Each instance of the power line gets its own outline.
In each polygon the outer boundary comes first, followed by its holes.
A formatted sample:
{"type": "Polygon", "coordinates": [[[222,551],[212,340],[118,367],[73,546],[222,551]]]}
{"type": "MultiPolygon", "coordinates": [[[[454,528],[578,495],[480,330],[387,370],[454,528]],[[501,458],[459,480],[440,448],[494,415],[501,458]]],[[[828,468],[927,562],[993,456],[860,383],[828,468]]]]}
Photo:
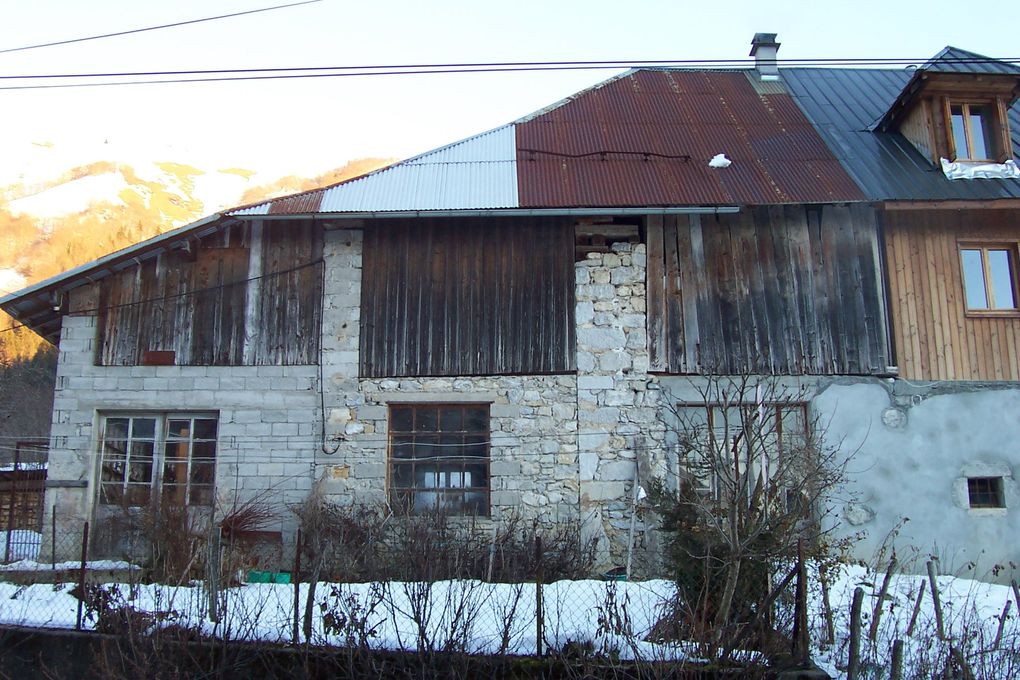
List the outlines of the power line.
{"type": "Polygon", "coordinates": [[[300,2],[232,13],[159,25],[104,34],[31,45],[13,48],[0,49],[0,54],[71,44],[158,30],[247,15],[320,2],[323,0],[304,0],[300,2]]]}
{"type": "MultiPolygon", "coordinates": [[[[217,285],[195,290],[155,297],[129,302],[100,306],[77,310],[76,313],[84,313],[104,311],[178,299],[206,293],[248,283],[253,281],[271,278],[292,273],[308,267],[324,263],[322,257],[300,264],[290,268],[217,285]]],[[[11,327],[0,329],[0,333],[12,332],[21,328],[30,327],[23,323],[11,327]]]]}
{"type": "MultiPolygon", "coordinates": [[[[202,70],[43,74],[0,76],[0,80],[18,80],[162,77],[143,80],[119,80],[98,82],[20,85],[2,86],[0,90],[27,90],[157,84],[168,84],[348,77],[556,71],[589,70],[604,70],[626,68],[669,68],[685,66],[707,68],[745,68],[754,64],[752,59],[734,60],[616,60],[592,61],[502,62],[432,64],[258,68],[244,69],[206,69],[202,70]],[[216,77],[172,77],[168,76],[220,76],[216,77]]],[[[780,61],[780,65],[801,67],[818,66],[886,66],[923,64],[926,60],[885,58],[853,58],[849,59],[793,59],[780,61]]],[[[942,59],[939,64],[954,64],[1019,63],[1020,58],[942,59]]]]}

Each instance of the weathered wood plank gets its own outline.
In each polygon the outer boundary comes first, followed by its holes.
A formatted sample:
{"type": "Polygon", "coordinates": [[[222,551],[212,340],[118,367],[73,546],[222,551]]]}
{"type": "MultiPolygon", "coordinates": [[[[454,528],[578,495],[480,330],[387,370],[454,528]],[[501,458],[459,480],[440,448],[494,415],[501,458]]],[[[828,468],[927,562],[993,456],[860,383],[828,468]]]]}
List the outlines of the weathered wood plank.
{"type": "Polygon", "coordinates": [[[390,263],[385,281],[368,273],[363,279],[362,372],[365,377],[560,373],[574,369],[574,322],[573,231],[571,222],[559,219],[508,220],[504,219],[381,221],[366,229],[364,267],[386,260],[390,263]],[[390,310],[386,319],[378,318],[382,310],[390,310]]]}
{"type": "MultiPolygon", "coordinates": [[[[646,221],[646,305],[649,357],[649,370],[656,372],[668,371],[671,364],[669,360],[669,337],[666,332],[665,289],[665,273],[663,256],[663,215],[650,215],[646,221]]],[[[677,366],[678,372],[683,372],[683,366],[677,366]]]]}

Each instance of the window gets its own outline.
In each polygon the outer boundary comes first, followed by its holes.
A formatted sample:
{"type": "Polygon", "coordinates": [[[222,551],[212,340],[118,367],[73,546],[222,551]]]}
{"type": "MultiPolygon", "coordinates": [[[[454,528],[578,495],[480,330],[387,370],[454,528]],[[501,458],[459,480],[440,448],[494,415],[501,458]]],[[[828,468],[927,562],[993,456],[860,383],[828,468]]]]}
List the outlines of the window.
{"type": "Polygon", "coordinates": [[[972,245],[961,246],[960,251],[967,309],[977,311],[1016,310],[1015,253],[1013,246],[1000,244],[984,246],[972,245]]]}
{"type": "Polygon", "coordinates": [[[797,486],[802,477],[806,453],[810,445],[807,406],[804,402],[738,403],[684,406],[685,416],[681,429],[693,433],[705,431],[703,442],[688,454],[685,461],[685,473],[700,494],[720,501],[738,491],[738,486],[748,492],[760,477],[768,485],[772,485],[786,512],[793,514],[805,514],[808,510],[805,497],[797,486]]]}
{"type": "Polygon", "coordinates": [[[950,117],[952,136],[955,148],[957,160],[971,160],[994,161],[998,155],[995,142],[993,108],[991,104],[983,103],[955,103],[950,105],[950,117]]]}
{"type": "Polygon", "coordinates": [[[134,507],[155,506],[160,504],[212,506],[214,497],[217,421],[213,416],[168,415],[112,415],[104,418],[100,444],[101,462],[99,501],[102,505],[134,507]]]}
{"type": "Polygon", "coordinates": [[[389,469],[390,499],[394,506],[407,512],[417,513],[440,510],[454,514],[487,515],[489,511],[489,404],[414,404],[390,406],[389,437],[389,469]]]}
{"type": "Polygon", "coordinates": [[[967,488],[970,508],[1004,508],[1003,477],[967,477],[967,488]]]}

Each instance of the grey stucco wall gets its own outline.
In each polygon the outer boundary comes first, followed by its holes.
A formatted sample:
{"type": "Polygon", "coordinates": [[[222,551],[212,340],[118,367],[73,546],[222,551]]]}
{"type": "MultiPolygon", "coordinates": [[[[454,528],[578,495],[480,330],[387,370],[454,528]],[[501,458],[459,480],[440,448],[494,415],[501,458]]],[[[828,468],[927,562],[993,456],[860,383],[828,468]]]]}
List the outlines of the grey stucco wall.
{"type": "Polygon", "coordinates": [[[836,531],[842,535],[865,532],[854,548],[855,557],[871,561],[885,542],[896,551],[900,561],[921,572],[929,555],[938,556],[943,571],[1008,581],[1017,572],[1008,565],[1020,563],[1019,523],[1020,503],[1016,482],[1020,464],[1020,386],[941,383],[916,385],[901,381],[869,381],[856,384],[828,384],[812,401],[812,406],[827,425],[827,439],[851,454],[848,491],[856,498],[843,506],[836,531]],[[1005,509],[970,509],[965,478],[969,476],[1004,476],[1005,509]],[[997,578],[991,573],[997,564],[1006,568],[997,578]],[[894,535],[889,534],[905,519],[894,535]]]}

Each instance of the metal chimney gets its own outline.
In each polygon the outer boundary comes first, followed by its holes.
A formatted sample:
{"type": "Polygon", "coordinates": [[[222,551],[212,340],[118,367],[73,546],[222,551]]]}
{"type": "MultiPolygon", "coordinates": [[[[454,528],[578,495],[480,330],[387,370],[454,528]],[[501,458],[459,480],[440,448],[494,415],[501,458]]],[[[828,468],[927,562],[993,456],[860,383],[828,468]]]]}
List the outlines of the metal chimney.
{"type": "Polygon", "coordinates": [[[776,41],[777,33],[756,33],[752,40],[752,48],[749,55],[755,57],[755,66],[761,80],[777,80],[779,76],[777,61],[777,55],[780,44],[776,41]]]}

